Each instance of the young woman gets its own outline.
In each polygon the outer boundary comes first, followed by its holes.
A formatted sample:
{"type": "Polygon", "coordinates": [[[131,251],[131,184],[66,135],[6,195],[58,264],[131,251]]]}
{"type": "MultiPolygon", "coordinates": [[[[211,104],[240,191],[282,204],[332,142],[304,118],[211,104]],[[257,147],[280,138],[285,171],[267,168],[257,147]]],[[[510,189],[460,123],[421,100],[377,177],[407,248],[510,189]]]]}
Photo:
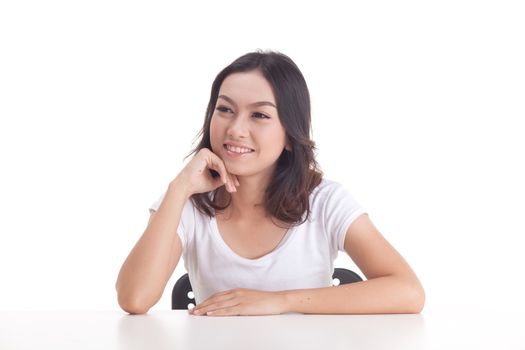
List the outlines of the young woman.
{"type": "Polygon", "coordinates": [[[417,277],[405,260],[383,237],[373,224],[365,210],[341,184],[323,178],[314,156],[315,144],[310,138],[311,122],[309,92],[302,74],[293,61],[283,53],[258,51],[241,56],[218,74],[213,84],[199,144],[189,155],[196,154],[170,183],[166,191],[150,208],[151,214],[147,228],[123,264],[117,280],[118,303],[125,311],[135,314],[146,313],[160,298],[181,256],[189,275],[197,305],[189,313],[195,315],[266,315],[290,312],[326,314],[379,313],[420,313],[424,304],[424,291],[417,277]],[[368,279],[361,282],[332,286],[333,262],[339,251],[345,251],[368,279]]]}

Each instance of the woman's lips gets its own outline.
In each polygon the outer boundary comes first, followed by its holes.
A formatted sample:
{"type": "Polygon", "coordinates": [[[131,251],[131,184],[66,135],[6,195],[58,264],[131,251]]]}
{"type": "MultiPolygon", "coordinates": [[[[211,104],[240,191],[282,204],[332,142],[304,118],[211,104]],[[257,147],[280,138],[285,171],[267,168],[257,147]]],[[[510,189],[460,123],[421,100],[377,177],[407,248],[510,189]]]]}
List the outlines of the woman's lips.
{"type": "Polygon", "coordinates": [[[254,151],[243,153],[239,153],[233,152],[229,150],[228,149],[226,145],[223,145],[224,150],[225,150],[227,155],[233,158],[247,157],[248,156],[253,153],[254,153],[254,151]]]}

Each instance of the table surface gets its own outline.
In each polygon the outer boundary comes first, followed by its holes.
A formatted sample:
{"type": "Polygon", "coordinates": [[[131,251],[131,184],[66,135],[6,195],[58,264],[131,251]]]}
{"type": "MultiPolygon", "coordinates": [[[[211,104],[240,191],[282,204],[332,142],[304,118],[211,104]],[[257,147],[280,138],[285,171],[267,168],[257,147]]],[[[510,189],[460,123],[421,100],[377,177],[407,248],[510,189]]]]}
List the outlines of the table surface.
{"type": "Polygon", "coordinates": [[[118,349],[310,349],[441,349],[525,349],[525,343],[523,313],[484,312],[402,314],[396,315],[314,315],[294,313],[266,316],[238,316],[228,317],[194,316],[183,310],[151,311],[143,315],[131,315],[118,311],[78,311],[0,312],[0,349],[118,349]]]}

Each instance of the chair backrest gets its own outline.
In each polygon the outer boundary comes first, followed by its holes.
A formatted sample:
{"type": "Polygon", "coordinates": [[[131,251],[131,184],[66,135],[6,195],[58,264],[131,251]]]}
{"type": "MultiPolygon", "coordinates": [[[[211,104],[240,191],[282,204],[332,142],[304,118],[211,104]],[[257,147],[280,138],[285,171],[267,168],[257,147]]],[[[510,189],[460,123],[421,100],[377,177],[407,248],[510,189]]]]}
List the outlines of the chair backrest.
{"type": "MultiPolygon", "coordinates": [[[[173,288],[172,293],[172,310],[188,310],[190,304],[196,305],[195,300],[189,278],[188,273],[186,273],[178,279],[173,288]]],[[[335,268],[333,276],[333,285],[345,284],[359,282],[363,280],[356,272],[343,268],[335,268]]]]}

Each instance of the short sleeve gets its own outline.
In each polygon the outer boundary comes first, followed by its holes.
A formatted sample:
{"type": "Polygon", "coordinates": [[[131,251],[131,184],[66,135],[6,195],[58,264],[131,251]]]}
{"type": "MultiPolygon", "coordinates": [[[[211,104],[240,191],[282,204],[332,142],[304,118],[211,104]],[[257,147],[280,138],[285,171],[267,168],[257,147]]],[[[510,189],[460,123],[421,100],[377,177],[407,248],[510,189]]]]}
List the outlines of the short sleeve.
{"type": "MultiPolygon", "coordinates": [[[[194,209],[192,202],[188,199],[185,203],[182,211],[180,220],[177,231],[182,243],[183,251],[186,251],[187,243],[192,235],[195,226],[194,209]]],[[[165,197],[167,189],[161,196],[150,205],[149,209],[150,213],[153,211],[157,211],[165,197]]]]}
{"type": "Polygon", "coordinates": [[[367,213],[367,211],[353,196],[343,185],[333,181],[330,185],[326,193],[325,201],[323,209],[324,224],[326,228],[329,239],[331,252],[334,254],[338,251],[344,251],[344,242],[347,231],[353,221],[362,214],[367,213]]]}

